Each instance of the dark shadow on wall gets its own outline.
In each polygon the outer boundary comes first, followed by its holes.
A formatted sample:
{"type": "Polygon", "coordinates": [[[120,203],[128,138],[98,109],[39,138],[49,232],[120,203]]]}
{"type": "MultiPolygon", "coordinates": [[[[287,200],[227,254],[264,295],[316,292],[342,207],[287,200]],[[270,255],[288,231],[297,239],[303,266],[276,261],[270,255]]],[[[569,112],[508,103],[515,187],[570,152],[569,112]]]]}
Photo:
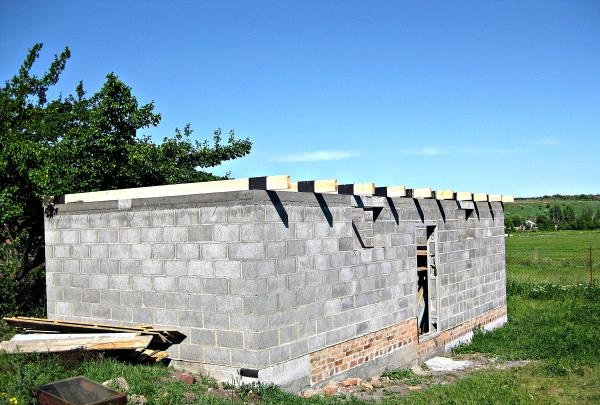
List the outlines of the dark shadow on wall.
{"type": "Polygon", "coordinates": [[[413,201],[415,205],[415,209],[416,208],[420,218],[421,222],[424,223],[424,214],[421,207],[419,202],[418,201],[418,200],[413,198],[413,201]]]}
{"type": "Polygon", "coordinates": [[[326,202],[322,194],[316,193],[315,192],[315,196],[324,215],[330,227],[334,226],[333,225],[333,217],[331,211],[330,211],[326,202]]]}
{"type": "Polygon", "coordinates": [[[266,192],[269,197],[281,220],[287,229],[289,227],[289,221],[287,212],[280,199],[277,192],[268,190],[266,192]]]}
{"type": "Polygon", "coordinates": [[[475,212],[477,216],[477,219],[480,220],[480,215],[478,207],[478,203],[474,201],[473,204],[475,212]]]}
{"type": "Polygon", "coordinates": [[[491,214],[492,221],[495,221],[495,217],[493,208],[491,204],[492,203],[488,201],[487,204],[490,211],[490,216],[491,214]]]}
{"type": "Polygon", "coordinates": [[[398,212],[393,201],[391,197],[388,197],[386,198],[392,214],[397,225],[399,225],[399,217],[398,212]]]}
{"type": "Polygon", "coordinates": [[[352,227],[355,234],[362,248],[365,249],[366,247],[366,246],[354,222],[352,222],[352,227]]]}
{"type": "Polygon", "coordinates": [[[446,215],[443,207],[441,203],[441,201],[436,199],[436,201],[438,208],[440,212],[440,214],[444,223],[446,222],[446,215]]]}

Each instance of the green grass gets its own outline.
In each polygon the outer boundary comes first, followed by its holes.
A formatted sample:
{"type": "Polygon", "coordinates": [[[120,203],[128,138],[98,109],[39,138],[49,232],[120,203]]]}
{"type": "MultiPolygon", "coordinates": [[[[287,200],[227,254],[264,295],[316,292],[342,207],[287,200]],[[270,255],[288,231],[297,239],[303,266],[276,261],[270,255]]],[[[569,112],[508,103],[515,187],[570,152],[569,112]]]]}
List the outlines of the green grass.
{"type": "Polygon", "coordinates": [[[507,274],[509,280],[520,283],[574,284],[589,283],[589,246],[592,246],[593,254],[593,270],[600,279],[600,231],[559,231],[557,232],[535,232],[515,233],[506,239],[506,252],[507,274]]]}
{"type": "Polygon", "coordinates": [[[585,209],[590,209],[595,212],[600,208],[600,200],[563,200],[550,198],[542,200],[534,199],[517,200],[513,203],[505,203],[505,214],[507,217],[516,215],[526,218],[534,218],[540,215],[548,213],[548,206],[555,204],[562,206],[571,206],[577,216],[585,209]]]}
{"type": "Polygon", "coordinates": [[[391,380],[398,381],[408,385],[416,385],[421,383],[427,380],[425,377],[417,375],[412,371],[408,369],[398,369],[396,370],[387,370],[382,373],[382,377],[387,377],[391,380]]]}

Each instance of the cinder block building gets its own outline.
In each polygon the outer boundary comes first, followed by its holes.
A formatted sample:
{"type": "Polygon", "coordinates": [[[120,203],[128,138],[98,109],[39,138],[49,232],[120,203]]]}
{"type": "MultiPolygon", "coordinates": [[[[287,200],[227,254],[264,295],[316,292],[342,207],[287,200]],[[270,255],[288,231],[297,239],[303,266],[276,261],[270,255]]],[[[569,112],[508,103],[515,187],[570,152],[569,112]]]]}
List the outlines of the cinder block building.
{"type": "Polygon", "coordinates": [[[355,376],[363,377],[439,353],[471,337],[474,327],[494,328],[506,322],[506,292],[503,201],[511,201],[507,196],[375,186],[371,184],[338,185],[335,181],[290,183],[288,175],[260,178],[65,195],[49,208],[45,224],[48,318],[132,325],[142,323],[177,329],[187,336],[183,342],[168,349],[174,365],[205,372],[225,381],[241,375],[242,380],[274,383],[291,390],[326,384],[329,380],[355,376]]]}

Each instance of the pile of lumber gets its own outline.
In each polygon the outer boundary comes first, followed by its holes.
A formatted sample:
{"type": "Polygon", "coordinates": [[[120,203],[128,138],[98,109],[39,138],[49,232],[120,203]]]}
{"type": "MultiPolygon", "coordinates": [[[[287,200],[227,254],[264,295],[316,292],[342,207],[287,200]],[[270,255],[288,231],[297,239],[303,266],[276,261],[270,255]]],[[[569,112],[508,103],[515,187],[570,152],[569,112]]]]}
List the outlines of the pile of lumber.
{"type": "Polygon", "coordinates": [[[146,362],[155,361],[160,361],[167,357],[166,350],[170,345],[180,343],[186,336],[175,330],[156,329],[150,325],[143,324],[133,327],[91,323],[73,322],[26,317],[3,318],[9,325],[24,329],[25,334],[17,334],[9,341],[0,342],[0,349],[9,352],[57,352],[73,350],[112,351],[118,351],[126,353],[129,358],[146,362]]]}

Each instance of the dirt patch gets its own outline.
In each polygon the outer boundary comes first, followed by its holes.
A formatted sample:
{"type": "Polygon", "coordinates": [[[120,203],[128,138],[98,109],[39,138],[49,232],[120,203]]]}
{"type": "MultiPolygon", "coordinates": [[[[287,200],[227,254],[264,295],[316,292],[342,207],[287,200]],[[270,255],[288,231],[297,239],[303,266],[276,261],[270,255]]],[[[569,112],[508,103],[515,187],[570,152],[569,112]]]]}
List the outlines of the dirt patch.
{"type": "Polygon", "coordinates": [[[452,356],[452,359],[461,362],[462,369],[437,371],[429,369],[424,363],[414,365],[409,368],[385,372],[381,375],[362,381],[349,383],[348,380],[332,382],[328,384],[329,388],[326,392],[322,390],[309,390],[303,393],[304,397],[319,394],[339,395],[349,397],[355,397],[365,400],[376,400],[391,396],[405,395],[415,391],[423,390],[436,385],[450,384],[474,372],[490,370],[503,370],[523,366],[531,361],[503,361],[478,353],[452,356]],[[334,385],[337,389],[333,390],[334,385]]]}

